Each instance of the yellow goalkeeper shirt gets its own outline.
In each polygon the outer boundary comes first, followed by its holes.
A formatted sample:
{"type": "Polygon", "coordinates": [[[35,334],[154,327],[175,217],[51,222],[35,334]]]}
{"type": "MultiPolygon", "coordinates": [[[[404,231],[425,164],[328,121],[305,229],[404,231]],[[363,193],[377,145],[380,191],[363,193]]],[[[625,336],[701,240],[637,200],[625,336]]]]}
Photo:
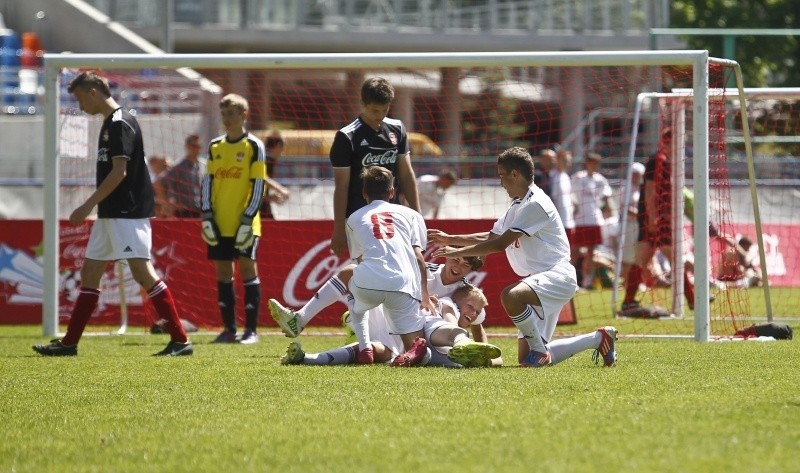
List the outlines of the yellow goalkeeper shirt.
{"type": "Polygon", "coordinates": [[[259,211],[265,190],[266,166],[264,145],[256,136],[248,133],[233,141],[225,134],[210,141],[207,168],[207,173],[202,186],[202,206],[204,211],[211,210],[222,237],[235,237],[243,215],[253,218],[253,233],[257,236],[261,236],[261,225],[259,211]]]}

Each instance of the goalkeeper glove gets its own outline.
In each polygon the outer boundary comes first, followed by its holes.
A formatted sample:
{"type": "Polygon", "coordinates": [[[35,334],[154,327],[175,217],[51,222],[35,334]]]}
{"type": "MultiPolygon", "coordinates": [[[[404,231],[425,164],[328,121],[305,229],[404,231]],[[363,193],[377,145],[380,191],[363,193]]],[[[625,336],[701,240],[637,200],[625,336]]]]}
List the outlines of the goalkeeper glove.
{"type": "Polygon", "coordinates": [[[210,246],[215,246],[219,243],[220,233],[218,228],[213,219],[213,215],[210,211],[203,213],[203,219],[201,225],[201,238],[210,246]]]}
{"type": "Polygon", "coordinates": [[[249,247],[253,244],[255,238],[253,233],[252,224],[253,219],[246,216],[243,216],[239,227],[236,234],[234,245],[236,249],[243,250],[249,247]]]}

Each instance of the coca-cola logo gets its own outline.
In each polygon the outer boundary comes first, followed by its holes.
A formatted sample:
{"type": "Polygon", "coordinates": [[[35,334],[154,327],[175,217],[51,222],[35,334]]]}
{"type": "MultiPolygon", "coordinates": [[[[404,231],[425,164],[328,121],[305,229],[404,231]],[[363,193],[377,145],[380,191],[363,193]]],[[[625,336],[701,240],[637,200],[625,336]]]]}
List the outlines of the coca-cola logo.
{"type": "Polygon", "coordinates": [[[362,158],[362,166],[366,167],[371,166],[388,164],[392,164],[396,162],[397,158],[397,152],[396,148],[391,150],[388,150],[381,154],[377,154],[369,153],[362,158]]]}
{"type": "Polygon", "coordinates": [[[286,278],[282,293],[284,301],[290,306],[303,306],[309,297],[297,294],[297,286],[302,279],[305,283],[303,289],[313,293],[329,279],[337,274],[342,267],[350,263],[347,259],[343,264],[336,255],[329,252],[330,240],[324,240],[312,247],[299,259],[286,278]]]}
{"type": "Polygon", "coordinates": [[[240,179],[242,175],[243,171],[241,167],[235,166],[227,169],[221,168],[216,170],[214,174],[214,179],[240,179]]]}
{"type": "Polygon", "coordinates": [[[85,254],[86,248],[84,244],[80,243],[81,244],[67,244],[64,248],[62,252],[62,258],[66,259],[83,260],[85,254]]]}

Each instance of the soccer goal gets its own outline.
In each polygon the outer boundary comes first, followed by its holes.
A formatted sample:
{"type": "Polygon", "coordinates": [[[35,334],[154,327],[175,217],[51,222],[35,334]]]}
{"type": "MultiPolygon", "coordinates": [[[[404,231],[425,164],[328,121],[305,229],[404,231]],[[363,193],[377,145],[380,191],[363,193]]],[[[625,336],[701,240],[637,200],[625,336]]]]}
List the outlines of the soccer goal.
{"type": "MultiPolygon", "coordinates": [[[[94,149],[101,119],[82,115],[65,87],[78,70],[97,69],[111,79],[116,100],[135,114],[143,130],[147,155],[164,157],[168,166],[183,158],[185,137],[198,134],[204,143],[221,133],[217,103],[224,93],[239,93],[250,101],[249,130],[266,139],[272,129],[284,135],[283,152],[270,174],[292,191],[287,203],[270,205],[276,220],[266,221],[258,258],[264,305],[260,322],[271,325],[265,301],[272,296],[293,308],[302,305],[344,263],[327,251],[332,227],[333,176],[326,152],[336,130],[353,121],[360,111],[359,88],[365,77],[384,76],[395,86],[396,98],[389,116],[403,120],[409,131],[413,165],[418,177],[452,170],[458,177],[457,184],[445,192],[436,221],[428,216],[428,227],[455,233],[484,231],[507,210],[508,197],[498,183],[495,156],[506,147],[521,146],[530,150],[539,166],[538,152],[547,147],[571,152],[574,162],[569,173],[582,169],[588,151],[602,155],[600,171],[616,192],[623,188],[627,174],[637,96],[643,92],[667,92],[676,87],[690,88],[692,97],[684,112],[686,148],[691,148],[695,212],[694,225],[707,228],[709,215],[696,209],[708,207],[709,138],[720,127],[733,126],[708,91],[723,87],[739,68],[734,61],[710,58],[706,51],[645,51],[631,52],[164,55],[46,54],[45,176],[46,192],[43,331],[52,336],[69,312],[69,289],[79,284],[71,270],[82,255],[64,251],[66,241],[74,248],[88,237],[88,226],[70,227],[63,220],[94,189],[94,149]]],[[[620,282],[614,271],[612,244],[605,246],[612,263],[599,258],[591,277],[597,289],[575,296],[578,324],[559,328],[559,333],[581,333],[588,326],[615,324],[623,334],[684,336],[706,341],[717,328],[710,326],[708,233],[693,232],[697,305],[674,320],[632,321],[614,318],[613,287],[620,282]]],[[[197,220],[166,216],[153,221],[153,262],[174,293],[182,316],[202,327],[219,326],[213,268],[206,258],[197,220]]],[[[511,325],[498,300],[502,288],[517,279],[501,254],[488,258],[484,267],[469,277],[484,289],[490,301],[487,325],[511,325]]],[[[102,291],[109,297],[92,322],[116,324],[119,320],[118,284],[125,284],[129,277],[110,268],[102,291]]],[[[637,161],[653,152],[653,141],[664,121],[657,112],[640,115],[634,148],[637,161]]],[[[125,295],[129,326],[146,325],[152,313],[136,288],[125,295]]],[[[337,324],[343,306],[322,313],[313,323],[337,324]]],[[[576,209],[588,208],[577,195],[573,197],[576,209]]],[[[620,212],[614,203],[605,212],[620,212]]]]}

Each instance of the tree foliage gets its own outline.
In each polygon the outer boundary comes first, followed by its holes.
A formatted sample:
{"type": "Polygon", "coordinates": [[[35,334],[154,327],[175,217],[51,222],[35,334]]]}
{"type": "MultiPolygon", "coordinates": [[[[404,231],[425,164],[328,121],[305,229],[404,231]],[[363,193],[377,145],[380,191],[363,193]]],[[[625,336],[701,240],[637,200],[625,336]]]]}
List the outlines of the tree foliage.
{"type": "MultiPolygon", "coordinates": [[[[800,28],[800,0],[677,0],[672,2],[671,27],[680,28],[721,28],[796,29],[800,28]]],[[[800,36],[735,36],[735,60],[741,64],[746,87],[777,87],[800,86],[800,69],[797,62],[800,57],[800,36]]],[[[713,57],[723,57],[723,36],[696,36],[683,37],[691,49],[707,49],[713,57]]]]}

